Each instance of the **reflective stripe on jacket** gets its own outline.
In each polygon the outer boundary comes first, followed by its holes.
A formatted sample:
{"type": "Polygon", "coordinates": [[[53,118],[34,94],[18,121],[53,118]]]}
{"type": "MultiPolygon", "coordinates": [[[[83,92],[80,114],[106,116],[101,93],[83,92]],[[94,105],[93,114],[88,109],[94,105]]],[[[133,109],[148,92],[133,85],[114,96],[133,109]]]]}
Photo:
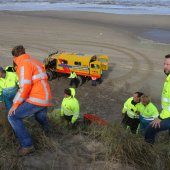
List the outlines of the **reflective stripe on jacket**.
{"type": "Polygon", "coordinates": [[[50,87],[48,83],[48,78],[45,70],[42,64],[39,62],[33,59],[32,60],[28,54],[24,54],[22,55],[14,58],[14,61],[17,66],[16,71],[19,78],[20,87],[18,92],[15,97],[13,103],[14,101],[13,107],[17,108],[22,102],[26,101],[33,104],[40,106],[50,106],[52,97],[50,87]]]}
{"type": "Polygon", "coordinates": [[[127,115],[131,118],[133,119],[134,118],[139,118],[139,116],[136,112],[137,110],[137,106],[139,103],[135,105],[132,104],[133,98],[134,97],[130,97],[124,104],[124,106],[122,110],[122,113],[126,113],[127,111],[127,115]]]}
{"type": "Polygon", "coordinates": [[[2,92],[4,89],[8,90],[10,88],[17,86],[18,82],[18,78],[16,73],[14,72],[7,72],[6,70],[6,73],[5,78],[0,78],[0,91],[1,101],[2,99],[2,92]]]}
{"type": "Polygon", "coordinates": [[[165,118],[169,118],[170,116],[170,75],[168,75],[165,81],[164,86],[162,92],[162,101],[161,99],[162,106],[162,110],[160,114],[160,118],[165,119],[165,118]]]}
{"type": "Polygon", "coordinates": [[[149,104],[145,106],[141,103],[137,106],[137,111],[139,111],[141,116],[142,116],[143,119],[151,121],[158,117],[159,115],[159,113],[156,107],[153,103],[150,102],[149,104]]]}

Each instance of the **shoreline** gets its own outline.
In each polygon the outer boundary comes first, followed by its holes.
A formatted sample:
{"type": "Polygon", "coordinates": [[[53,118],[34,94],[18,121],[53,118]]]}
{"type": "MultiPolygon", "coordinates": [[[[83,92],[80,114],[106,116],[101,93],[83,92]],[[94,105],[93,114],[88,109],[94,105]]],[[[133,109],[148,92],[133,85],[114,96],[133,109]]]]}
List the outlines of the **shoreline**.
{"type": "Polygon", "coordinates": [[[103,13],[122,14],[138,14],[143,15],[141,14],[156,15],[170,15],[169,8],[170,8],[170,4],[164,4],[160,5],[160,3],[156,4],[153,3],[152,6],[150,3],[149,5],[144,3],[145,4],[139,3],[141,4],[132,3],[128,5],[123,3],[123,4],[120,3],[116,4],[106,3],[104,4],[91,2],[93,3],[67,2],[57,2],[52,3],[47,1],[48,2],[14,2],[0,3],[0,11],[10,10],[11,11],[30,11],[28,12],[35,11],[66,11],[95,12],[103,13]]]}

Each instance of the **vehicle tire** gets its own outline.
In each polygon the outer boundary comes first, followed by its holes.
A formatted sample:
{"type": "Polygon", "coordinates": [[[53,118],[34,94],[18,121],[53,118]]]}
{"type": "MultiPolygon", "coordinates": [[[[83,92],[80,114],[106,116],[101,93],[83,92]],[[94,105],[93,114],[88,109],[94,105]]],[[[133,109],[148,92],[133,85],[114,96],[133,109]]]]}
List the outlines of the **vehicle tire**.
{"type": "Polygon", "coordinates": [[[53,72],[50,70],[45,71],[47,72],[48,80],[51,81],[53,80],[53,72]]]}

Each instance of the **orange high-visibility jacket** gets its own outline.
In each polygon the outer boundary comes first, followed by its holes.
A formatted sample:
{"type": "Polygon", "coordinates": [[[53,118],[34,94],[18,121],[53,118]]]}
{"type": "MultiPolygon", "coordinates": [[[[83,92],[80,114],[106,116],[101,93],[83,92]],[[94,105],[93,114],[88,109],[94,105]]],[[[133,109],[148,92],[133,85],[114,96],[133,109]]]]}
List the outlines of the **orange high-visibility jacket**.
{"type": "Polygon", "coordinates": [[[13,108],[17,108],[19,105],[25,101],[39,106],[49,106],[52,104],[51,101],[52,97],[50,87],[48,83],[48,78],[45,69],[41,63],[33,59],[32,60],[28,54],[24,54],[20,56],[14,58],[14,62],[16,65],[16,72],[18,76],[20,85],[20,87],[13,101],[13,108]]]}

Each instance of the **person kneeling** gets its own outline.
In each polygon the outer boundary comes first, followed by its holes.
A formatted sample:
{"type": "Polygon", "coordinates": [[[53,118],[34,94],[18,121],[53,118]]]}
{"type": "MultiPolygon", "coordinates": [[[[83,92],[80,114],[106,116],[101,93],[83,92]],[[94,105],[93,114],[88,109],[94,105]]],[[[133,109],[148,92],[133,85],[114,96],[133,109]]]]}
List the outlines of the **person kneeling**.
{"type": "Polygon", "coordinates": [[[75,89],[73,88],[68,88],[64,90],[64,96],[61,106],[61,115],[68,123],[70,125],[73,127],[75,127],[77,125],[77,121],[79,117],[79,103],[77,99],[75,97],[75,89]]]}

